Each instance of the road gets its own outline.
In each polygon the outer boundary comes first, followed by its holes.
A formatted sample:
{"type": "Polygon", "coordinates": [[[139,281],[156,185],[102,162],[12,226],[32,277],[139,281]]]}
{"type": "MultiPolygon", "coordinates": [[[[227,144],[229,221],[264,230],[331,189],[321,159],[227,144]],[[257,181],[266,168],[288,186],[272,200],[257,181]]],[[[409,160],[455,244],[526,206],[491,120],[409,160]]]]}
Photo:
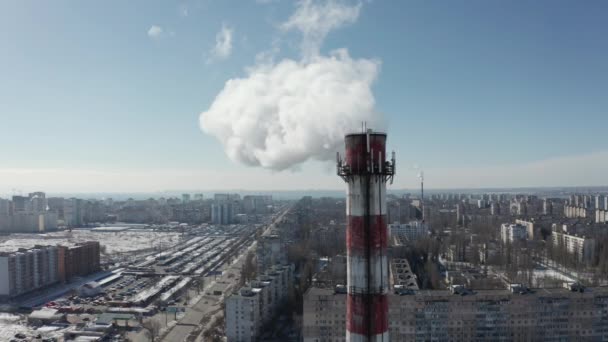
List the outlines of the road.
{"type": "MultiPolygon", "coordinates": [[[[213,321],[223,315],[223,306],[225,295],[231,293],[234,288],[239,281],[241,268],[246,256],[250,250],[254,252],[258,243],[253,242],[245,252],[241,253],[237,259],[231,264],[222,266],[223,272],[221,276],[206,287],[204,292],[207,293],[207,289],[219,285],[225,285],[223,293],[221,296],[206,295],[192,307],[187,309],[184,317],[164,336],[163,341],[172,342],[177,342],[186,341],[190,335],[197,335],[197,341],[202,341],[202,334],[209,328],[213,321]]],[[[288,207],[279,215],[275,218],[271,224],[264,230],[264,234],[269,234],[275,224],[283,220],[284,216],[292,209],[288,207]]]]}
{"type": "MultiPolygon", "coordinates": [[[[242,263],[244,262],[247,252],[243,252],[231,265],[224,266],[222,275],[205,287],[205,294],[212,288],[219,285],[225,285],[224,293],[219,296],[205,295],[193,306],[187,309],[185,315],[171,330],[164,338],[163,341],[177,342],[178,341],[185,341],[188,336],[198,328],[204,318],[223,310],[223,302],[225,293],[230,293],[239,280],[242,263]]],[[[257,245],[254,241],[247,249],[253,251],[257,245]]]]}

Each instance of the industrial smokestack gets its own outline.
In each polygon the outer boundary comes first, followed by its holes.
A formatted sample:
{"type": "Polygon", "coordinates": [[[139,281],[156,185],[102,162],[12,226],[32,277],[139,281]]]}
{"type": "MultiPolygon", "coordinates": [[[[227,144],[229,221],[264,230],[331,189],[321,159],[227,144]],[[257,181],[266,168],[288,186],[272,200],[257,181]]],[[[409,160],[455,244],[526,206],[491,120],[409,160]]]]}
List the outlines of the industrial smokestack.
{"type": "Polygon", "coordinates": [[[394,153],[391,161],[386,161],[386,134],[367,130],[367,132],[345,135],[346,157],[344,161],[338,155],[337,174],[344,179],[348,186],[347,191],[347,286],[348,296],[347,300],[346,341],[388,341],[388,292],[389,276],[387,250],[388,239],[386,217],[386,181],[391,181],[395,171],[394,153]]]}

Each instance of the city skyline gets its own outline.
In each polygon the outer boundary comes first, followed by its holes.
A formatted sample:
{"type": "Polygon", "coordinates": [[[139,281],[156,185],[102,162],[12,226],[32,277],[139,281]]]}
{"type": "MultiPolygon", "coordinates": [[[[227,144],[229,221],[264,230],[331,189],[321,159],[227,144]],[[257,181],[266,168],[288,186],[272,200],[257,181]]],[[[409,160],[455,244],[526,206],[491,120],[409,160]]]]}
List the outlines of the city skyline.
{"type": "MultiPolygon", "coordinates": [[[[21,2],[0,4],[0,34],[5,52],[0,58],[0,71],[11,81],[0,84],[3,160],[0,166],[0,192],[45,190],[51,192],[141,192],[171,189],[238,189],[251,190],[342,189],[344,185],[336,180],[334,161],[309,161],[319,154],[305,154],[286,167],[273,157],[255,159],[250,165],[262,164],[268,168],[243,166],[243,156],[227,157],[217,130],[200,132],[199,115],[210,111],[229,80],[249,80],[252,70],[268,75],[269,82],[284,80],[274,72],[283,61],[293,62],[296,70],[333,59],[350,67],[351,60],[331,54],[335,49],[346,49],[349,59],[370,63],[371,69],[355,69],[355,80],[372,92],[353,108],[370,107],[344,126],[360,126],[360,118],[378,119],[375,113],[383,113],[383,122],[373,126],[388,132],[387,150],[395,150],[399,161],[393,189],[417,188],[417,165],[423,170],[428,188],[540,187],[545,186],[603,186],[608,165],[608,146],[602,136],[607,126],[608,50],[605,2],[592,1],[576,7],[566,2],[507,3],[459,2],[447,6],[439,2],[401,3],[329,1],[336,11],[321,29],[310,33],[296,17],[302,8],[314,12],[313,2],[294,3],[281,1],[159,3],[152,7],[143,2],[91,4],[21,2]]],[[[239,111],[255,99],[233,98],[244,102],[234,108],[239,111]]],[[[329,147],[321,159],[336,153],[329,147]]]]}

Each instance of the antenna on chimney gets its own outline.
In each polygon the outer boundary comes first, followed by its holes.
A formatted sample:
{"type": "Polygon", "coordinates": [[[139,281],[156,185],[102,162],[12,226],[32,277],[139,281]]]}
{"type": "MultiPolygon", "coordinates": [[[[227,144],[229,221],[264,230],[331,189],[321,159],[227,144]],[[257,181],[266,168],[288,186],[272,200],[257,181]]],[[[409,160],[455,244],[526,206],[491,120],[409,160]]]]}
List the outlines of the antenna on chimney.
{"type": "Polygon", "coordinates": [[[422,219],[423,223],[425,221],[424,208],[424,174],[422,170],[418,173],[418,178],[420,179],[421,191],[421,203],[422,219]]]}

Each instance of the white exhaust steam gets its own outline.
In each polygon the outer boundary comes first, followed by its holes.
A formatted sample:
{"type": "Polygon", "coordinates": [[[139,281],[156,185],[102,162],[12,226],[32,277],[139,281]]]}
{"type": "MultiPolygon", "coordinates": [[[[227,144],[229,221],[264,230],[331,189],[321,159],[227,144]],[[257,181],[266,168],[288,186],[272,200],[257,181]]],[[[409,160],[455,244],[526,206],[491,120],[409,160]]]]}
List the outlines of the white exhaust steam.
{"type": "Polygon", "coordinates": [[[356,20],[361,5],[349,6],[341,2],[329,1],[318,4],[312,1],[301,1],[295,13],[281,28],[298,30],[303,34],[302,61],[285,59],[277,63],[260,64],[248,69],[246,77],[227,80],[224,88],[216,97],[208,110],[200,114],[200,124],[203,131],[217,138],[223,145],[226,153],[231,160],[249,165],[278,170],[291,168],[310,159],[323,160],[332,160],[343,143],[344,133],[359,130],[362,122],[367,122],[369,127],[381,127],[383,118],[375,111],[375,101],[371,88],[379,73],[380,62],[376,60],[351,58],[346,49],[335,50],[328,56],[323,56],[318,53],[322,38],[332,29],[356,20]]]}

